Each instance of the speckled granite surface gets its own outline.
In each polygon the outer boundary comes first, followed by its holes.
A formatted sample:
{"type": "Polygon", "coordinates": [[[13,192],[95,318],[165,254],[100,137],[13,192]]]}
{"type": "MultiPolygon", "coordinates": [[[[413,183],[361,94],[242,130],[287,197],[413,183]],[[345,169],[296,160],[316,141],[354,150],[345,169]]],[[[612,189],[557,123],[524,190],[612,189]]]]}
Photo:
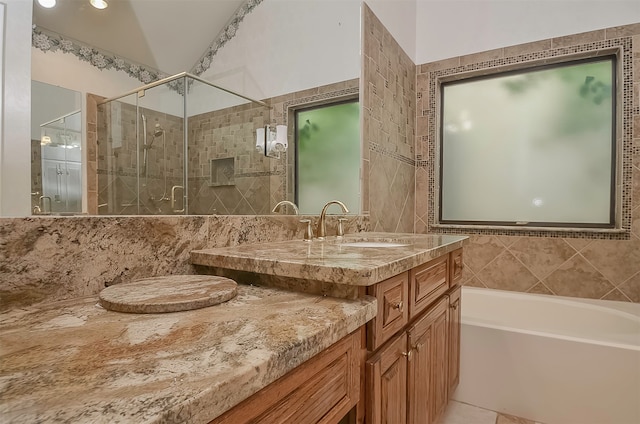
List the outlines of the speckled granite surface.
{"type": "Polygon", "coordinates": [[[249,244],[234,247],[207,249],[191,251],[191,260],[193,264],[264,274],[358,286],[368,286],[403,272],[460,247],[467,241],[467,236],[406,234],[400,233],[371,233],[348,234],[343,238],[330,237],[322,241],[315,239],[311,242],[296,240],[267,243],[249,244]],[[359,241],[390,242],[403,245],[396,247],[366,247],[346,246],[345,244],[359,241]]]}
{"type": "MultiPolygon", "coordinates": [[[[189,252],[195,249],[234,246],[241,244],[296,239],[302,239],[304,227],[299,221],[300,216],[230,216],[215,215],[211,216],[99,216],[0,218],[0,312],[28,305],[97,294],[105,287],[146,277],[173,274],[194,274],[194,269],[189,263],[189,252]]],[[[368,228],[368,216],[348,216],[344,231],[359,232],[368,228]]],[[[338,216],[330,215],[327,230],[334,232],[338,216]]]]}
{"type": "Polygon", "coordinates": [[[302,294],[267,288],[239,285],[237,297],[223,304],[198,310],[163,314],[127,314],[107,311],[98,306],[95,296],[17,309],[0,316],[0,416],[5,423],[62,422],[87,423],[206,423],[361,326],[375,315],[375,299],[348,300],[302,294]]]}

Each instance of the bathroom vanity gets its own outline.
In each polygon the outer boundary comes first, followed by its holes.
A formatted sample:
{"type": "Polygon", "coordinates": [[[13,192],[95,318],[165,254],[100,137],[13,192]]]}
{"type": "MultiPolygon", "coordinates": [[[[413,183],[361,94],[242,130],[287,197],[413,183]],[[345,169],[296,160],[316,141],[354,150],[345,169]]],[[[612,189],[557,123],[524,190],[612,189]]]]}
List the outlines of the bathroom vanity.
{"type": "Polygon", "coordinates": [[[467,238],[462,236],[373,233],[358,233],[339,238],[333,237],[309,242],[300,240],[191,251],[191,262],[200,266],[200,271],[263,284],[328,296],[356,299],[376,298],[376,317],[365,325],[360,345],[365,352],[362,358],[362,395],[350,420],[369,424],[386,423],[408,423],[423,424],[434,423],[445,409],[450,394],[457,385],[459,376],[460,303],[460,283],[462,272],[462,247],[467,238]]]}

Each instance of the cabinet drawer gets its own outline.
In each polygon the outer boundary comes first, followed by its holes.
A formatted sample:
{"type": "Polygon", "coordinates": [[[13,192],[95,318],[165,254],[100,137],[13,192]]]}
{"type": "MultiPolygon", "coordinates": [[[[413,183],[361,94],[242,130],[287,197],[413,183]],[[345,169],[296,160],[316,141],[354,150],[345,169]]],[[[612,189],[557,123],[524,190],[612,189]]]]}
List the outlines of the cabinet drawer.
{"type": "Polygon", "coordinates": [[[363,360],[361,346],[361,333],[356,331],[260,391],[208,424],[264,423],[283,424],[293,423],[302,424],[336,423],[359,402],[363,360]]]}
{"type": "Polygon", "coordinates": [[[448,289],[449,285],[449,255],[444,256],[417,267],[410,271],[410,303],[409,307],[410,311],[410,318],[414,318],[440,296],[444,294],[448,289]]]}
{"type": "Polygon", "coordinates": [[[449,288],[460,284],[462,278],[463,266],[463,249],[461,248],[450,253],[450,277],[449,288]]]}
{"type": "Polygon", "coordinates": [[[367,348],[371,351],[375,350],[407,324],[409,316],[408,311],[408,282],[409,273],[405,272],[381,282],[369,288],[369,294],[376,297],[378,307],[376,316],[367,326],[367,348]]]}

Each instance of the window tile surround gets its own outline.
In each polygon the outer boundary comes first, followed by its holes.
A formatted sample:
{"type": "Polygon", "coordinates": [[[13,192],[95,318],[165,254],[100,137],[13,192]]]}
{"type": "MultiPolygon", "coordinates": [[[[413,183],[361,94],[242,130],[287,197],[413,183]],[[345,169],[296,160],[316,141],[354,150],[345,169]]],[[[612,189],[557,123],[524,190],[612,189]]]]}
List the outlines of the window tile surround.
{"type": "Polygon", "coordinates": [[[640,28],[640,24],[633,24],[502,48],[418,65],[416,81],[416,199],[415,232],[470,234],[470,243],[465,249],[465,269],[463,279],[465,285],[547,294],[625,301],[640,302],[640,28]],[[618,88],[622,101],[618,105],[622,117],[617,133],[621,168],[619,172],[619,217],[622,231],[615,232],[527,230],[504,228],[449,228],[436,226],[436,180],[437,125],[436,118],[438,78],[446,78],[459,73],[491,71],[497,68],[512,67],[527,62],[552,61],[565,56],[589,56],[601,51],[620,50],[621,76],[618,88]]]}

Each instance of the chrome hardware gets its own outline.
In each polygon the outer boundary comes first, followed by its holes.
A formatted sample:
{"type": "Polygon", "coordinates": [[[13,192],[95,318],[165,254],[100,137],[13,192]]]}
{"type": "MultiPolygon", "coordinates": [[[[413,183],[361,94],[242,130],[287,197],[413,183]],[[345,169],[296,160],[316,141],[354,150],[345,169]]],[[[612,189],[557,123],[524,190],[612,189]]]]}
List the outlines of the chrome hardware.
{"type": "Polygon", "coordinates": [[[51,205],[51,201],[52,203],[51,197],[47,196],[40,196],[39,200],[39,204],[40,214],[49,214],[52,212],[51,205]],[[48,200],[48,210],[45,206],[45,200],[48,200]]]}
{"type": "Polygon", "coordinates": [[[323,208],[321,212],[317,227],[317,239],[323,240],[326,236],[326,226],[325,219],[327,210],[330,205],[335,204],[339,205],[342,209],[343,213],[349,213],[349,211],[345,205],[341,202],[337,200],[333,200],[326,203],[323,208]]]}
{"type": "Polygon", "coordinates": [[[40,194],[40,192],[38,191],[34,191],[36,192],[31,192],[31,196],[39,196],[40,194]]]}
{"type": "Polygon", "coordinates": [[[275,205],[272,211],[274,213],[278,211],[282,205],[288,205],[292,207],[294,211],[294,215],[298,215],[299,214],[299,210],[296,204],[290,201],[286,200],[282,200],[275,205]]]}
{"type": "Polygon", "coordinates": [[[172,187],[171,192],[171,207],[173,212],[176,213],[181,213],[185,212],[185,210],[184,205],[182,209],[176,209],[176,203],[177,203],[175,194],[176,190],[183,190],[184,192],[184,187],[179,185],[176,185],[172,187]]]}
{"type": "Polygon", "coordinates": [[[313,233],[311,219],[303,219],[299,221],[302,222],[300,223],[306,224],[305,232],[303,238],[304,241],[312,241],[313,237],[313,233]]]}

